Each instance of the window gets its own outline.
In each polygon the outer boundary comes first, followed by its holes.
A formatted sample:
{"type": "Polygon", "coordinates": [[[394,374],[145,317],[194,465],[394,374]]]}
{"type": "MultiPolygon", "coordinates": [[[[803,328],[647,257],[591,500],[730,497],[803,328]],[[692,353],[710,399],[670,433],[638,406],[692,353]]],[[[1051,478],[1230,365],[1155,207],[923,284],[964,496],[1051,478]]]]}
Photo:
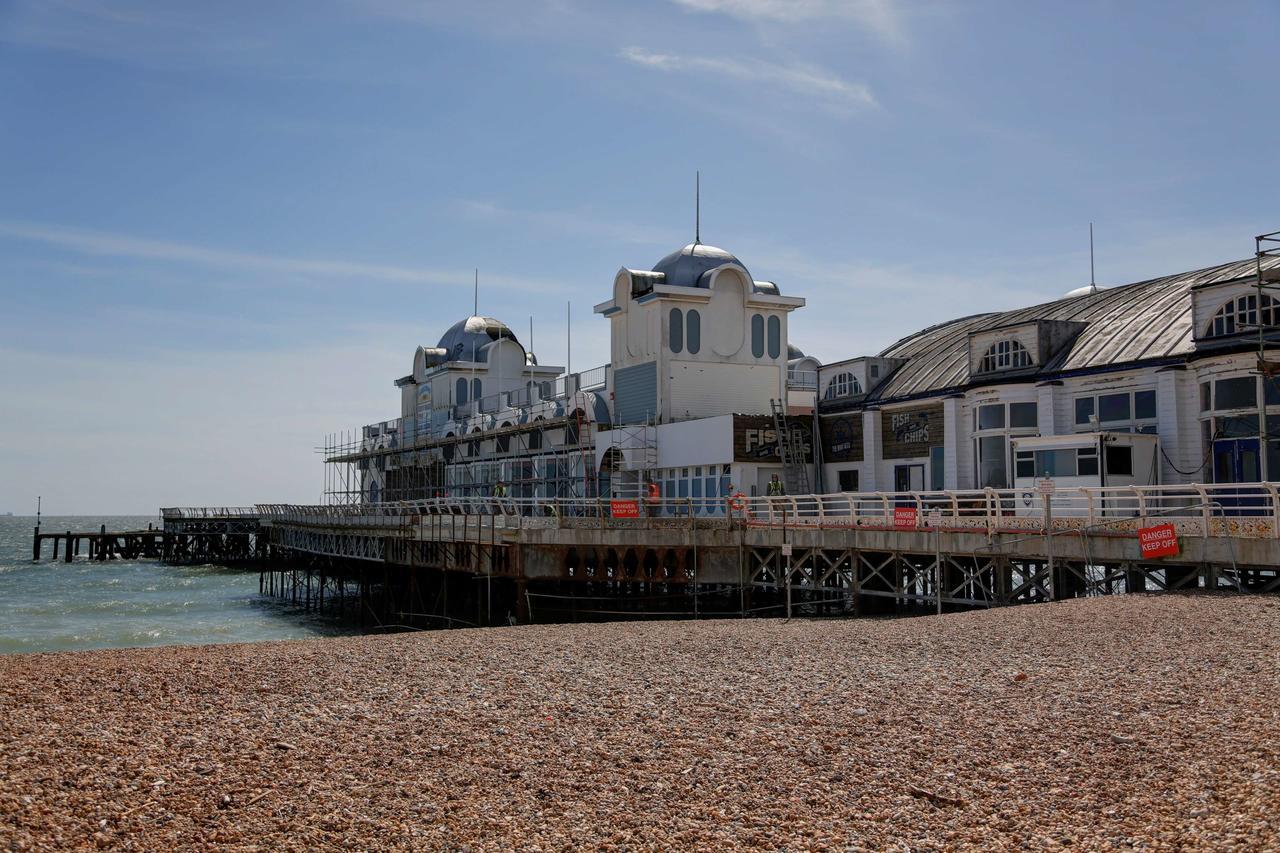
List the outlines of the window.
{"type": "Polygon", "coordinates": [[[1079,476],[1097,476],[1099,472],[1098,463],[1098,455],[1096,446],[1087,448],[1081,448],[1077,450],[1077,472],[1079,476]]]}
{"type": "Polygon", "coordinates": [[[677,308],[671,308],[669,316],[669,344],[670,350],[674,353],[681,353],[683,350],[683,314],[681,310],[677,308]]]}
{"type": "Polygon", "coordinates": [[[1217,380],[1214,384],[1215,410],[1221,410],[1243,408],[1255,408],[1257,403],[1256,379],[1251,376],[1217,380]]]}
{"type": "Polygon", "coordinates": [[[874,380],[879,377],[879,364],[870,364],[869,367],[869,378],[874,380]]]}
{"type": "Polygon", "coordinates": [[[1015,340],[1010,339],[997,342],[991,345],[984,355],[980,363],[979,372],[984,373],[1000,370],[1030,367],[1032,363],[1030,355],[1023,345],[1015,340]]]}
{"type": "Polygon", "coordinates": [[[466,379],[460,378],[456,380],[455,397],[455,404],[459,405],[466,404],[468,397],[468,385],[466,379]]]}
{"type": "Polygon", "coordinates": [[[843,470],[838,472],[838,478],[839,490],[842,492],[856,492],[859,488],[859,470],[843,470]]]}
{"type": "Polygon", "coordinates": [[[1245,294],[1229,301],[1220,308],[1211,321],[1206,335],[1210,337],[1227,336],[1248,331],[1256,331],[1259,325],[1259,313],[1261,314],[1261,326],[1266,327],[1275,326],[1280,319],[1280,307],[1269,294],[1261,294],[1261,313],[1257,294],[1245,294]]]}
{"type": "Polygon", "coordinates": [[[1106,446],[1105,451],[1105,459],[1107,475],[1133,475],[1132,446],[1106,446]]]}
{"type": "Polygon", "coordinates": [[[759,314],[754,314],[751,319],[751,345],[753,358],[762,358],[765,350],[764,337],[764,320],[763,316],[759,314]]]}
{"type": "Polygon", "coordinates": [[[1091,417],[1095,415],[1095,399],[1092,397],[1076,398],[1075,405],[1075,421],[1076,425],[1089,425],[1091,417]]]}
{"type": "Polygon", "coordinates": [[[471,384],[471,398],[476,401],[480,400],[482,396],[482,387],[481,380],[477,378],[478,379],[472,379],[471,384]]]}
{"type": "Polygon", "coordinates": [[[687,349],[690,354],[698,354],[700,350],[700,313],[696,310],[688,310],[686,318],[686,339],[687,349]]]}
{"type": "Polygon", "coordinates": [[[932,447],[930,450],[930,488],[935,491],[941,491],[945,489],[945,447],[932,447]]]}
{"type": "Polygon", "coordinates": [[[1007,438],[1003,435],[978,438],[979,460],[979,488],[1008,488],[1007,465],[1007,438]]]}
{"type": "Polygon", "coordinates": [[[1210,411],[1212,408],[1211,393],[1211,386],[1209,382],[1201,382],[1200,387],[1201,411],[1210,411]]]}
{"type": "Polygon", "coordinates": [[[1116,392],[1094,396],[1080,397],[1075,400],[1075,423],[1077,431],[1090,431],[1094,429],[1089,417],[1096,414],[1098,422],[1097,429],[1114,432],[1129,432],[1153,434],[1157,433],[1157,400],[1155,390],[1116,392]]]}
{"type": "Polygon", "coordinates": [[[862,390],[857,379],[851,372],[841,372],[832,377],[824,394],[824,399],[830,400],[862,394],[862,390]]]}
{"type": "Polygon", "coordinates": [[[1102,395],[1098,398],[1098,414],[1100,422],[1105,423],[1130,420],[1132,412],[1131,407],[1131,399],[1129,393],[1102,395]]]}
{"type": "Polygon", "coordinates": [[[1009,409],[1009,419],[1011,428],[1029,428],[1034,429],[1038,427],[1037,403],[1011,403],[1009,409]]]}
{"type": "Polygon", "coordinates": [[[1002,429],[1005,425],[1005,408],[1003,404],[980,406],[977,411],[977,430],[1002,429]]]}
{"type": "Polygon", "coordinates": [[[773,359],[779,358],[781,353],[780,338],[780,319],[776,316],[770,316],[768,319],[768,349],[769,357],[773,359]]]}

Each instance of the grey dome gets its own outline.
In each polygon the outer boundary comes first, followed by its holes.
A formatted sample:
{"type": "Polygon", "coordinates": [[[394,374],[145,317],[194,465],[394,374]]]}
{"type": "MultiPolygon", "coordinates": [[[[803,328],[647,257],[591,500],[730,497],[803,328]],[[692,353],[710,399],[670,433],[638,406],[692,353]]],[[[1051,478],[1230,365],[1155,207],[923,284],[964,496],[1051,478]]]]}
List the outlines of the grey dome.
{"type": "Polygon", "coordinates": [[[794,344],[788,343],[788,359],[793,360],[806,357],[804,352],[794,344]]]}
{"type": "Polygon", "coordinates": [[[447,352],[445,361],[472,361],[487,362],[487,353],[483,347],[500,339],[507,339],[520,344],[512,331],[502,322],[493,318],[477,316],[471,316],[455,324],[447,330],[440,340],[438,346],[447,352]]]}
{"type": "Polygon", "coordinates": [[[661,259],[653,268],[653,272],[665,274],[665,284],[690,287],[706,287],[707,283],[703,279],[704,274],[726,264],[734,264],[746,268],[734,255],[720,248],[703,244],[689,244],[661,259]]]}

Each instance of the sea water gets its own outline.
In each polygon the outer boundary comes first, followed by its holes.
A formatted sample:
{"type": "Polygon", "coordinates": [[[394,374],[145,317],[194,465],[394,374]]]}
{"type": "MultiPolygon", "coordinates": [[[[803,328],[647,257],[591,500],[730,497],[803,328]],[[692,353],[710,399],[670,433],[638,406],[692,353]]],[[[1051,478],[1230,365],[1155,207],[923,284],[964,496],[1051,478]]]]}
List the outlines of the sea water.
{"type": "MultiPolygon", "coordinates": [[[[44,542],[42,562],[31,562],[34,517],[0,517],[0,654],[118,647],[239,642],[298,638],[349,632],[334,621],[303,612],[297,605],[259,594],[257,572],[208,565],[170,566],[155,560],[127,560],[89,561],[84,554],[68,565],[61,550],[57,561],[52,560],[52,542],[44,542]]],[[[108,531],[146,529],[148,524],[160,525],[155,517],[43,517],[42,532],[97,531],[104,523],[108,531]]]]}

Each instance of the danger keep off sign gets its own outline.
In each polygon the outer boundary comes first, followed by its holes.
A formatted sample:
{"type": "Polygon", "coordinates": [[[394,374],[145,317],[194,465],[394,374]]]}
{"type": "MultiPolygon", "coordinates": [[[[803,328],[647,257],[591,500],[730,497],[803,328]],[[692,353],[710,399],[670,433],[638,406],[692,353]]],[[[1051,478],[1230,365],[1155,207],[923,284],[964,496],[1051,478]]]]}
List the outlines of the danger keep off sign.
{"type": "Polygon", "coordinates": [[[639,518],[639,503],[637,500],[619,499],[615,499],[611,501],[611,514],[613,518],[639,518]]]}
{"type": "Polygon", "coordinates": [[[1179,547],[1176,532],[1173,525],[1167,523],[1147,528],[1142,528],[1138,531],[1142,558],[1146,559],[1179,555],[1179,547]]]}

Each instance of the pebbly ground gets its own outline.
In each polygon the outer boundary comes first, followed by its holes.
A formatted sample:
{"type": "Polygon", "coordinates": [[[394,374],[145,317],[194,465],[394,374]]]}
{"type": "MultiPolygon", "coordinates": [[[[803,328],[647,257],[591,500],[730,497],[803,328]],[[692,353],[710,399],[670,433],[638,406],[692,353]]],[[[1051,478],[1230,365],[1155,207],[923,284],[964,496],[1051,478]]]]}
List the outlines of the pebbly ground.
{"type": "Polygon", "coordinates": [[[422,848],[521,849],[786,848],[1161,848],[1264,849],[1280,846],[1280,598],[1170,595],[1117,597],[901,620],[678,622],[543,626],[235,645],[0,657],[0,846],[23,848],[422,848]]]}

